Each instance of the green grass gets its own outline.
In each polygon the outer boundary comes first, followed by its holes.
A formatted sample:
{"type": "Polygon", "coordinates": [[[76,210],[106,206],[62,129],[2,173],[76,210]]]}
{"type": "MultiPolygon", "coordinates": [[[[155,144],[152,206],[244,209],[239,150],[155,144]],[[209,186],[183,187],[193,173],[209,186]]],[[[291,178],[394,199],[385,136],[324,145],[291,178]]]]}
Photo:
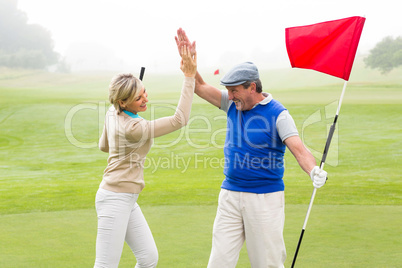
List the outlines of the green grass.
{"type": "MultiPolygon", "coordinates": [[[[402,206],[315,205],[303,241],[297,262],[297,267],[321,268],[326,267],[334,268],[367,267],[400,267],[401,254],[400,227],[402,206]]],[[[23,214],[5,215],[0,217],[0,228],[7,231],[0,234],[1,241],[8,241],[0,244],[0,267],[91,267],[94,263],[96,231],[96,212],[92,209],[71,211],[41,212],[23,214]]],[[[152,230],[158,247],[160,258],[158,267],[173,267],[177,268],[198,267],[206,267],[209,257],[211,242],[211,229],[216,210],[216,206],[170,206],[145,206],[144,213],[152,230]]],[[[307,205],[287,205],[286,210],[287,216],[284,233],[288,256],[285,266],[289,268],[299,236],[307,205]]],[[[133,267],[135,259],[128,246],[125,245],[119,267],[133,267]]],[[[249,267],[246,248],[243,247],[237,267],[249,267]]]]}
{"type": "MultiPolygon", "coordinates": [[[[0,76],[0,216],[0,267],[89,267],[93,265],[96,233],[95,196],[108,155],[97,150],[97,141],[103,126],[103,116],[107,107],[107,88],[113,73],[66,75],[24,70],[15,71],[2,69],[0,76]]],[[[401,226],[402,185],[401,176],[402,133],[400,125],[402,117],[402,69],[395,70],[385,77],[356,64],[347,88],[337,127],[325,168],[329,174],[329,181],[317,194],[298,261],[298,267],[397,267],[402,260],[401,226]]],[[[182,130],[157,139],[148,157],[145,175],[146,187],[140,196],[139,202],[155,236],[160,255],[160,267],[205,267],[209,256],[212,229],[220,183],[223,179],[222,168],[225,121],[222,112],[196,97],[193,105],[190,124],[182,130]]],[[[343,84],[341,80],[311,71],[291,69],[262,72],[263,87],[289,109],[306,144],[319,161],[326,140],[327,128],[332,122],[338,100],[343,84]]],[[[286,268],[290,265],[312,191],[311,180],[300,168],[292,155],[286,152],[286,211],[285,238],[288,254],[286,268]]],[[[144,80],[150,99],[149,109],[143,116],[148,119],[173,114],[172,106],[177,104],[182,81],[181,75],[149,75],[144,80]]],[[[126,246],[120,267],[133,267],[134,258],[126,246]]],[[[245,247],[241,254],[238,267],[250,267],[245,247]]],[[[206,75],[204,79],[218,86],[219,76],[206,75]]]]}

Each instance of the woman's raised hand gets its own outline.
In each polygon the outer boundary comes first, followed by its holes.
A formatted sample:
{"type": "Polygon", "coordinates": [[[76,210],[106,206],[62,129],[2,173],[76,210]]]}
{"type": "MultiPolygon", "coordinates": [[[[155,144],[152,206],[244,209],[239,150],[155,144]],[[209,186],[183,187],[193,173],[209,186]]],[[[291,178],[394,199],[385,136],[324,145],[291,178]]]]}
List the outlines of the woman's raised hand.
{"type": "Polygon", "coordinates": [[[188,45],[184,45],[179,48],[181,57],[182,57],[181,64],[180,68],[186,77],[194,77],[196,76],[197,68],[197,54],[195,50],[192,52],[190,47],[186,46],[188,45]]]}

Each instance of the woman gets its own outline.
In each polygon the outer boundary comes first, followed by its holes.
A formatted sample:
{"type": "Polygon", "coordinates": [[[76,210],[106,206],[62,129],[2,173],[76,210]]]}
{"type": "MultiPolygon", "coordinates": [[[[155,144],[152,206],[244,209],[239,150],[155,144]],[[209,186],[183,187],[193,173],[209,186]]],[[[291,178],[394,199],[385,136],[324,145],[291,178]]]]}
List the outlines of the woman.
{"type": "Polygon", "coordinates": [[[181,95],[175,115],[151,121],[147,121],[137,114],[147,109],[147,93],[141,81],[130,74],[121,74],[114,77],[109,87],[109,99],[112,105],[106,115],[104,129],[99,144],[101,150],[109,153],[108,164],[104,172],[103,179],[97,192],[95,201],[98,218],[98,229],[96,245],[96,256],[95,267],[118,267],[125,239],[132,250],[137,260],[136,267],[156,267],[158,260],[158,252],[150,229],[136,201],[145,184],[143,174],[143,166],[146,155],[149,151],[155,137],[164,135],[179,129],[188,123],[195,84],[195,78],[197,66],[196,61],[196,55],[191,56],[189,48],[183,47],[181,51],[182,58],[180,67],[185,76],[181,95]]]}

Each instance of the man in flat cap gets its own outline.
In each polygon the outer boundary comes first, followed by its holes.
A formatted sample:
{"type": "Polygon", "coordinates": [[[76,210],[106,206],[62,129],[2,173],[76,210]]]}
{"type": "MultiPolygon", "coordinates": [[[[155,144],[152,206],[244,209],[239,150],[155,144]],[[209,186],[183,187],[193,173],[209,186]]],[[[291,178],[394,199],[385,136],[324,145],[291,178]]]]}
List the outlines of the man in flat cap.
{"type": "MultiPolygon", "coordinates": [[[[225,74],[221,81],[221,85],[225,86],[227,90],[220,90],[205,82],[197,71],[195,93],[199,96],[227,113],[227,130],[224,148],[225,163],[224,172],[225,177],[222,184],[216,216],[213,228],[213,235],[212,248],[208,268],[231,268],[236,266],[241,248],[246,240],[248,254],[252,268],[273,267],[277,268],[284,267],[286,252],[283,236],[283,232],[285,216],[284,211],[284,154],[287,146],[297,160],[301,168],[310,176],[314,187],[319,188],[325,184],[327,173],[318,167],[313,156],[304,145],[298,135],[297,129],[291,116],[285,107],[270,94],[263,92],[258,70],[252,62],[245,62],[235,66],[225,74]]],[[[184,31],[180,27],[176,40],[178,47],[183,45],[196,46],[190,43],[184,31]]]]}

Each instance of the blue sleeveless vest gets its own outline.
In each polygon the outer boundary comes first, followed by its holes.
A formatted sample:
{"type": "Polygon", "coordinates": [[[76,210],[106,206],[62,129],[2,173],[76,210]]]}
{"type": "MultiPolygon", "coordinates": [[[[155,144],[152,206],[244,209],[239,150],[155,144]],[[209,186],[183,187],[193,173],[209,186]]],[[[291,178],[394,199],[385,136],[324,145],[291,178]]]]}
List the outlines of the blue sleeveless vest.
{"type": "Polygon", "coordinates": [[[225,164],[224,170],[225,178],[222,184],[221,188],[234,191],[250,192],[255,193],[268,193],[284,190],[283,176],[284,172],[284,155],[286,147],[282,142],[277,132],[276,121],[280,113],[287,109],[279,102],[273,99],[268,104],[264,105],[259,104],[249,111],[238,111],[233,102],[229,108],[227,115],[227,130],[224,148],[225,164]]]}

